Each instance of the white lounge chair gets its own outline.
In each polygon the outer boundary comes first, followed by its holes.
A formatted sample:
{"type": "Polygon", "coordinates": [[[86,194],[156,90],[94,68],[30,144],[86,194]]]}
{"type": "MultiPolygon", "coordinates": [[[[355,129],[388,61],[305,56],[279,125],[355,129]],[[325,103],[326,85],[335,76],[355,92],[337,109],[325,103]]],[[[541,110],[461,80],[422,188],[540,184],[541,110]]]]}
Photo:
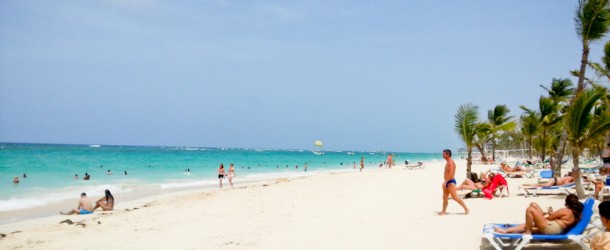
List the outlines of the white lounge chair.
{"type": "Polygon", "coordinates": [[[567,189],[571,188],[575,186],[574,182],[559,186],[541,187],[528,187],[520,186],[519,188],[523,193],[526,198],[530,195],[534,197],[536,197],[538,192],[542,190],[559,190],[567,194],[571,194],[571,192],[567,189]]]}

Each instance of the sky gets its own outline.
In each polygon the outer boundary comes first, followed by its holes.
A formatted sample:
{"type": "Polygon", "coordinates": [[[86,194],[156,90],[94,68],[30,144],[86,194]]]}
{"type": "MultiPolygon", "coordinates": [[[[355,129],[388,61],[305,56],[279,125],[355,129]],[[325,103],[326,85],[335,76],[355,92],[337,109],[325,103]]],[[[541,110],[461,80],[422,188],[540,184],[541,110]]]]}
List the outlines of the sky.
{"type": "MultiPolygon", "coordinates": [[[[578,1],[450,1],[257,1],[211,0],[207,1],[106,0],[96,1],[34,1],[0,0],[0,142],[262,148],[313,149],[315,140],[323,140],[325,150],[356,150],[412,152],[440,152],[444,147],[456,150],[463,145],[455,130],[454,117],[460,104],[470,103],[478,105],[480,119],[486,119],[488,110],[499,104],[507,105],[516,118],[522,114],[520,104],[536,109],[539,96],[545,93],[540,85],[549,86],[553,78],[569,78],[576,83],[568,72],[579,68],[582,46],[576,33],[574,18],[578,1]]],[[[600,62],[605,39],[592,44],[590,60],[600,62]]]]}

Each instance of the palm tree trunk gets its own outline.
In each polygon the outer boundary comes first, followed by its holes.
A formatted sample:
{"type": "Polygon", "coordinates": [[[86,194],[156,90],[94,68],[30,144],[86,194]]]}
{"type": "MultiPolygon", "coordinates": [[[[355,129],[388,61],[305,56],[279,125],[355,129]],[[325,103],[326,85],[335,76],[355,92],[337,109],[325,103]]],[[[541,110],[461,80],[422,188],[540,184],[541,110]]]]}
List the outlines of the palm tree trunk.
{"type": "Polygon", "coordinates": [[[575,147],[572,151],[573,162],[574,166],[572,172],[572,177],[573,177],[575,181],[576,193],[577,195],[580,199],[585,198],[584,188],[582,184],[580,176],[581,176],[579,166],[578,164],[579,160],[579,152],[580,150],[576,148],[575,147]]]}
{"type": "Polygon", "coordinates": [[[587,43],[583,43],[583,50],[581,60],[581,67],[580,67],[578,83],[575,93],[575,95],[579,95],[584,89],[584,82],[586,67],[588,63],[589,47],[587,43]]]}
{"type": "Polygon", "coordinates": [[[563,157],[565,153],[565,149],[567,145],[567,131],[564,130],[561,135],[560,140],[559,146],[557,149],[556,157],[555,157],[554,161],[550,161],[553,171],[553,176],[556,177],[560,177],[561,173],[561,169],[563,157]]]}
{"type": "Polygon", "coordinates": [[[492,158],[495,162],[496,159],[495,157],[495,153],[496,143],[495,138],[493,135],[491,139],[492,141],[492,158]]]}
{"type": "Polygon", "coordinates": [[[468,148],[467,163],[467,177],[465,178],[470,178],[471,174],[472,158],[472,147],[468,148]]]}
{"type": "Polygon", "coordinates": [[[484,148],[477,144],[476,145],[477,148],[481,154],[481,158],[480,160],[484,163],[488,162],[487,161],[487,158],[485,154],[484,148]]]}

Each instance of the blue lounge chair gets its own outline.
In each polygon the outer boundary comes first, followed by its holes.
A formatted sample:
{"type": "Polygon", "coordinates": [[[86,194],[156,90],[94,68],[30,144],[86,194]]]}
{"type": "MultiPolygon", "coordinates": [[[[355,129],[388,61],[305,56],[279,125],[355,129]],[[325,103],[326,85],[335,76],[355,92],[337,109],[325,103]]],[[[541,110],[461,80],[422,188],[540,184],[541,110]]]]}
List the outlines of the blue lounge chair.
{"type": "Polygon", "coordinates": [[[584,203],[584,209],[581,216],[581,220],[572,228],[564,234],[556,235],[544,235],[536,234],[532,235],[518,234],[502,234],[494,232],[494,227],[511,227],[517,224],[485,224],[483,230],[484,237],[488,239],[495,249],[500,250],[509,247],[515,247],[515,250],[519,250],[521,249],[532,240],[549,241],[560,241],[569,240],[578,244],[584,249],[590,249],[583,241],[584,238],[590,237],[590,235],[583,235],[584,232],[591,220],[593,213],[593,207],[595,203],[594,198],[588,198],[584,203]],[[509,244],[501,240],[506,239],[510,240],[509,244]]]}
{"type": "Polygon", "coordinates": [[[534,187],[530,188],[522,186],[518,188],[521,189],[523,193],[526,198],[530,195],[534,197],[536,197],[538,192],[542,190],[559,190],[567,194],[571,194],[572,193],[568,190],[576,185],[575,184],[574,182],[559,186],[541,187],[534,187]]]}
{"type": "Polygon", "coordinates": [[[539,173],[538,183],[546,182],[547,181],[553,178],[553,172],[552,170],[544,169],[546,170],[541,170],[539,173]]]}

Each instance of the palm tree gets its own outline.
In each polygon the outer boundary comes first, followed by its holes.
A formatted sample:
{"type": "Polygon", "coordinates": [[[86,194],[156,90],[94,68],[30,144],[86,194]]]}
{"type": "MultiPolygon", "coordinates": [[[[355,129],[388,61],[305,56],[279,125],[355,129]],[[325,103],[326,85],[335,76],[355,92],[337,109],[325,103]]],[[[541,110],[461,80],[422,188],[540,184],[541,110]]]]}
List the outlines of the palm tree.
{"type": "MultiPolygon", "coordinates": [[[[560,125],[559,120],[561,120],[563,114],[567,108],[568,103],[574,92],[573,84],[571,80],[567,79],[558,79],[554,78],[551,84],[551,88],[549,89],[541,85],[541,87],[547,91],[550,99],[552,100],[556,109],[557,124],[560,125]]],[[[559,128],[560,132],[556,130],[552,131],[560,137],[551,136],[551,141],[544,141],[544,145],[552,145],[551,150],[551,160],[553,160],[553,155],[555,155],[554,160],[552,164],[554,176],[559,177],[560,175],[561,165],[564,151],[566,147],[567,134],[559,128]]],[[[557,128],[557,125],[552,127],[557,128]]]]}
{"type": "Polygon", "coordinates": [[[610,25],[610,7],[607,0],[580,0],[579,5],[577,9],[576,16],[574,19],[576,23],[576,31],[582,43],[582,48],[581,65],[579,73],[579,78],[576,93],[578,96],[584,89],[584,80],[586,69],[588,62],[588,57],[590,50],[590,43],[600,39],[604,37],[608,30],[610,25]]]}
{"type": "Polygon", "coordinates": [[[565,117],[564,124],[567,134],[567,139],[572,146],[572,156],[574,167],[572,172],[576,184],[577,194],[581,199],[585,196],[583,187],[580,179],[579,158],[580,154],[589,140],[606,132],[610,127],[610,117],[604,111],[600,117],[594,117],[592,111],[596,105],[600,105],[602,99],[607,91],[603,88],[596,87],[592,89],[587,89],[573,99],[573,102],[568,109],[565,117]]]}
{"type": "Polygon", "coordinates": [[[460,106],[455,116],[455,129],[458,135],[462,140],[465,144],[467,151],[467,175],[469,178],[471,174],[472,158],[472,150],[474,142],[474,138],[477,130],[478,118],[478,106],[468,103],[460,106]]]}
{"type": "MultiPolygon", "coordinates": [[[[597,63],[590,63],[590,65],[596,72],[598,76],[607,78],[610,82],[610,41],[607,41],[604,47],[604,55],[602,58],[603,67],[601,64],[597,63]]],[[[606,134],[604,143],[603,143],[602,147],[605,147],[609,142],[610,144],[610,129],[606,134]]],[[[607,93],[605,100],[606,100],[606,107],[610,106],[610,92],[609,94],[607,90],[608,95],[607,93]]],[[[606,109],[606,112],[610,112],[610,110],[606,109]]]]}
{"type": "Polygon", "coordinates": [[[481,154],[481,161],[486,162],[488,161],[485,150],[485,145],[491,138],[491,128],[489,124],[482,122],[475,124],[475,129],[474,146],[478,149],[481,154]]]}
{"type": "Polygon", "coordinates": [[[491,136],[492,146],[492,159],[496,160],[495,158],[496,138],[500,132],[504,132],[512,130],[516,127],[516,122],[512,121],[513,116],[507,116],[510,111],[506,105],[496,105],[494,109],[488,111],[488,117],[489,131],[491,136]]]}
{"type": "Polygon", "coordinates": [[[528,148],[528,156],[530,160],[532,157],[532,151],[533,141],[534,137],[538,134],[538,128],[540,123],[540,119],[538,114],[528,109],[524,109],[524,107],[521,108],[527,112],[520,117],[521,123],[521,132],[526,140],[528,148]]]}
{"type": "Polygon", "coordinates": [[[539,118],[539,139],[541,143],[540,152],[540,157],[543,162],[546,158],[546,154],[548,150],[550,137],[549,133],[552,129],[561,119],[557,114],[558,107],[552,99],[547,97],[541,96],[539,100],[539,112],[534,111],[527,108],[523,106],[520,106],[522,110],[534,117],[535,116],[531,114],[536,114],[535,117],[539,118]]]}

